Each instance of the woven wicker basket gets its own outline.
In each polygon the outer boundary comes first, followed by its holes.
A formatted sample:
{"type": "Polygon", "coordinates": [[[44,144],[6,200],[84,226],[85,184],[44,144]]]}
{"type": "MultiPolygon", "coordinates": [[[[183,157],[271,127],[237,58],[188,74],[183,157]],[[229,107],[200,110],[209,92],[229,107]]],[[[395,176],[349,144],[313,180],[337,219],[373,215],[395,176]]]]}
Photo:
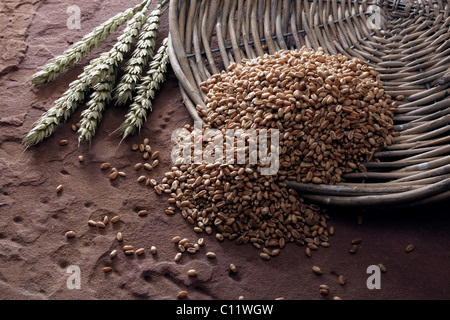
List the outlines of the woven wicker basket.
{"type": "Polygon", "coordinates": [[[281,49],[293,49],[305,46],[315,49],[321,47],[328,53],[360,58],[378,71],[386,92],[393,97],[404,96],[404,100],[400,101],[394,118],[395,128],[400,134],[393,145],[375,154],[376,161],[365,163],[367,171],[343,175],[346,181],[331,185],[318,185],[307,183],[288,182],[289,186],[299,191],[303,198],[321,204],[336,206],[365,207],[376,206],[393,207],[432,203],[450,198],[450,8],[448,3],[442,0],[418,1],[397,0],[372,2],[349,0],[258,0],[251,1],[237,0],[222,1],[214,0],[192,1],[172,0],[170,4],[170,43],[169,47],[171,65],[179,81],[185,106],[194,120],[200,120],[196,107],[205,108],[204,97],[198,85],[211,75],[227,69],[228,64],[247,58],[253,58],[267,53],[271,54],[281,49]]]}

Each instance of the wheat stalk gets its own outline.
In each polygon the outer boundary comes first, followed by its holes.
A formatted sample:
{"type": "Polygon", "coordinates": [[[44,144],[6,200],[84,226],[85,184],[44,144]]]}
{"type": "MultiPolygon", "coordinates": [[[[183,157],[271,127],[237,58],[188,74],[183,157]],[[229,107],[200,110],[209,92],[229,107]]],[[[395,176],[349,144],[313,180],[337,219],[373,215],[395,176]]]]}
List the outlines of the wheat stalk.
{"type": "Polygon", "coordinates": [[[111,100],[117,74],[124,56],[131,48],[145,21],[147,11],[149,3],[149,1],[144,9],[136,14],[130,22],[112,49],[100,56],[101,63],[94,65],[89,75],[96,80],[91,98],[87,105],[87,109],[82,112],[81,126],[79,130],[79,143],[86,141],[91,141],[102,118],[104,110],[111,100]]]}
{"type": "Polygon", "coordinates": [[[152,58],[155,46],[155,41],[160,22],[161,10],[161,4],[158,4],[156,8],[151,12],[147,19],[139,38],[132,56],[128,62],[125,72],[116,88],[115,97],[117,105],[121,106],[132,100],[136,85],[140,80],[145,67],[150,59],[152,58]]]}
{"type": "Polygon", "coordinates": [[[146,76],[141,79],[141,83],[137,88],[137,95],[128,112],[125,117],[125,120],[119,129],[123,134],[123,139],[134,134],[139,130],[140,130],[146,120],[147,112],[152,111],[152,101],[155,97],[156,92],[159,90],[161,83],[165,81],[167,67],[169,63],[168,42],[168,38],[165,38],[149,66],[146,76]]]}
{"type": "MultiPolygon", "coordinates": [[[[67,120],[76,109],[78,105],[83,102],[85,97],[93,82],[102,82],[114,72],[118,65],[106,63],[113,57],[122,56],[127,52],[121,50],[126,48],[130,48],[131,44],[127,43],[131,40],[129,35],[138,33],[137,29],[141,27],[145,16],[144,10],[135,15],[118,39],[118,43],[109,51],[90,61],[89,65],[85,66],[83,72],[78,78],[69,85],[69,89],[58,99],[55,102],[52,108],[45,112],[23,140],[23,146],[28,147],[36,145],[52,134],[59,123],[67,120]],[[107,64],[109,72],[104,72],[101,78],[93,78],[92,73],[100,66],[107,64]],[[126,45],[122,45],[122,41],[126,42],[126,45]]],[[[148,8],[148,2],[145,8],[148,8]]]]}
{"type": "Polygon", "coordinates": [[[86,55],[88,53],[99,46],[102,41],[106,39],[109,35],[115,31],[123,24],[134,16],[138,11],[142,9],[144,5],[148,5],[148,0],[146,0],[133,8],[130,8],[109,19],[92,30],[80,40],[74,44],[62,54],[53,58],[52,61],[42,67],[41,70],[33,75],[31,81],[34,85],[38,85],[50,82],[77,62],[83,59],[86,55]]]}

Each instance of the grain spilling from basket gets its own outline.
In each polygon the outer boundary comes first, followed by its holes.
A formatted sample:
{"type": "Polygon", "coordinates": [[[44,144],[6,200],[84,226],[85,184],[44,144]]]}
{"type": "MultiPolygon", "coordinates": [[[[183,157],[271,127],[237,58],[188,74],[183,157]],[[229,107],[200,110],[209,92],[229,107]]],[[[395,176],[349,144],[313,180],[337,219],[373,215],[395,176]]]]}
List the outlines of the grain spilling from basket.
{"type": "MultiPolygon", "coordinates": [[[[396,104],[385,92],[375,70],[356,59],[350,59],[342,55],[335,56],[305,48],[295,50],[283,50],[273,55],[266,55],[253,59],[245,59],[228,67],[228,71],[213,75],[201,85],[207,109],[197,108],[204,122],[199,133],[196,127],[187,125],[183,128],[185,135],[180,139],[191,143],[172,154],[175,164],[158,185],[154,187],[157,194],[170,193],[169,203],[178,207],[186,220],[193,225],[196,232],[216,233],[216,238],[220,241],[226,238],[240,244],[250,243],[262,250],[260,257],[266,261],[279,254],[279,250],[289,242],[305,245],[307,257],[320,247],[328,247],[331,233],[328,229],[328,216],[325,210],[314,204],[307,204],[296,191],[286,186],[285,179],[305,182],[331,184],[341,181],[343,173],[364,170],[363,162],[372,159],[375,152],[391,144],[395,135],[392,118],[396,104]],[[277,172],[269,175],[260,172],[270,164],[260,162],[250,163],[248,153],[244,163],[230,163],[219,159],[212,163],[204,160],[198,161],[197,155],[207,153],[209,140],[204,138],[212,128],[226,138],[227,130],[249,130],[279,132],[277,172]],[[199,143],[202,147],[200,151],[194,147],[199,143]]],[[[237,154],[241,151],[249,152],[249,146],[225,139],[222,144],[237,154]]],[[[251,144],[253,138],[245,135],[244,140],[251,144]]]]}

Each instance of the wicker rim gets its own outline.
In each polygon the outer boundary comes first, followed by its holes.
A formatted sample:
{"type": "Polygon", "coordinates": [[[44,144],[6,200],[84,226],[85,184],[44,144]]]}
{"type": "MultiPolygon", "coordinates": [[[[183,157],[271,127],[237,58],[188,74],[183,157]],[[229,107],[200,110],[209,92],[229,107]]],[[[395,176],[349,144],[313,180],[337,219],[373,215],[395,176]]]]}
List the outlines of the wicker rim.
{"type": "Polygon", "coordinates": [[[169,23],[170,28],[169,45],[171,66],[178,79],[184,103],[194,121],[201,121],[196,108],[206,108],[199,85],[211,75],[226,69],[230,63],[266,54],[271,54],[281,49],[294,49],[304,45],[316,49],[321,47],[328,53],[360,58],[378,71],[386,92],[393,97],[401,95],[406,98],[399,103],[394,120],[396,131],[400,132],[393,145],[374,155],[379,161],[365,163],[368,172],[358,172],[344,175],[345,181],[332,185],[318,185],[287,180],[287,185],[299,191],[303,198],[326,205],[367,207],[372,206],[407,206],[437,202],[450,196],[450,91],[450,9],[447,1],[386,1],[370,2],[350,0],[274,0],[245,1],[241,0],[220,1],[172,0],[170,4],[169,23]],[[380,10],[382,25],[380,29],[369,29],[368,20],[374,5],[380,10]]]}

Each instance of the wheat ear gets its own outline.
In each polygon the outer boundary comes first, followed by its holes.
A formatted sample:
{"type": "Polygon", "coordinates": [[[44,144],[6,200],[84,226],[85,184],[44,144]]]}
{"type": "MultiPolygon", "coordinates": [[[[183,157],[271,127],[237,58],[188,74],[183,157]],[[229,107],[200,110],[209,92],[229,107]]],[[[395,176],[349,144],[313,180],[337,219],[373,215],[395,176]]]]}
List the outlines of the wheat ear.
{"type": "Polygon", "coordinates": [[[69,89],[58,99],[55,101],[53,106],[40,117],[40,118],[22,141],[23,145],[27,148],[38,144],[53,133],[57,125],[63,121],[66,121],[76,109],[79,103],[83,102],[87,92],[89,89],[89,79],[87,73],[83,72],[78,79],[74,81],[69,85],[69,89]]]}
{"type": "Polygon", "coordinates": [[[122,35],[119,37],[117,42],[112,49],[105,53],[103,53],[102,63],[97,64],[90,72],[91,74],[93,84],[100,82],[110,73],[112,68],[119,67],[125,58],[125,54],[129,52],[145,22],[146,14],[150,3],[149,1],[142,11],[139,11],[129,22],[122,35]]]}
{"type": "Polygon", "coordinates": [[[147,18],[132,56],[128,62],[124,73],[115,91],[115,96],[116,104],[120,106],[124,105],[130,101],[132,101],[136,85],[141,79],[144,69],[148,62],[153,56],[155,45],[155,41],[160,22],[161,12],[161,4],[158,4],[157,6],[150,14],[147,18]]]}
{"type": "MultiPolygon", "coordinates": [[[[78,78],[69,85],[69,89],[58,99],[54,103],[53,107],[43,114],[26,136],[22,142],[25,147],[30,147],[38,144],[53,133],[57,125],[64,121],[66,121],[75,110],[79,104],[83,102],[87,93],[90,89],[93,81],[92,73],[99,65],[104,64],[104,60],[109,58],[109,51],[96,58],[90,61],[88,65],[84,67],[83,73],[78,78]]],[[[128,27],[124,30],[124,34],[131,29],[128,27]]],[[[120,37],[122,38],[128,40],[128,37],[120,37]]],[[[110,51],[114,51],[115,46],[110,51]]],[[[111,73],[114,69],[110,69],[111,73]]],[[[104,78],[109,74],[107,73],[104,78]]],[[[131,20],[129,25],[131,25],[131,20]]]]}
{"type": "Polygon", "coordinates": [[[112,99],[112,94],[114,87],[117,74],[124,56],[131,48],[145,21],[149,2],[144,9],[136,14],[129,22],[127,27],[119,38],[117,42],[112,49],[100,56],[101,63],[94,65],[89,74],[97,80],[94,86],[94,91],[91,96],[91,98],[87,105],[88,108],[82,112],[81,126],[79,130],[79,144],[83,141],[90,141],[94,136],[97,128],[103,116],[103,112],[112,99]]]}
{"type": "Polygon", "coordinates": [[[81,114],[82,118],[80,122],[81,125],[78,131],[79,134],[78,141],[79,144],[84,141],[91,141],[95,134],[97,128],[103,117],[103,113],[106,107],[110,102],[112,98],[112,93],[116,78],[117,72],[113,72],[115,73],[109,75],[101,82],[97,83],[94,87],[94,92],[91,94],[90,99],[87,104],[87,108],[81,114]]]}
{"type": "Polygon", "coordinates": [[[139,130],[140,130],[146,120],[147,112],[152,112],[152,101],[155,97],[156,92],[159,90],[160,86],[165,80],[167,69],[169,63],[168,44],[168,38],[165,38],[149,66],[146,76],[142,78],[140,85],[137,88],[137,95],[128,112],[125,117],[125,120],[119,129],[123,134],[123,138],[134,134],[139,130]]]}
{"type": "Polygon", "coordinates": [[[109,19],[92,30],[80,40],[74,44],[62,54],[53,58],[52,60],[41,68],[42,69],[33,75],[31,81],[34,85],[38,85],[50,82],[77,62],[81,60],[90,52],[95,48],[112,33],[117,30],[120,26],[129,20],[140,10],[147,4],[148,0],[146,0],[133,8],[131,8],[126,10],[109,19]]]}

